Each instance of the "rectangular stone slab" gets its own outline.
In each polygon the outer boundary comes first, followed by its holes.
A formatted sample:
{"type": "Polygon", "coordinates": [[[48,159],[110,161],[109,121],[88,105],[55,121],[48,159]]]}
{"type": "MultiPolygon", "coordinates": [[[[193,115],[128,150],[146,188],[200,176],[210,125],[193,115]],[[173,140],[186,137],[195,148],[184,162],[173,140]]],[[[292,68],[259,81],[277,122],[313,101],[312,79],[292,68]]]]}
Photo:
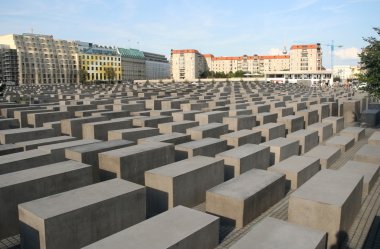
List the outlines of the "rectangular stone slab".
{"type": "Polygon", "coordinates": [[[21,142],[16,143],[17,145],[22,146],[25,151],[35,149],[39,148],[37,147],[39,146],[52,144],[66,142],[78,140],[79,139],[74,137],[68,136],[59,136],[57,137],[53,137],[40,139],[27,141],[21,142]]]}
{"type": "Polygon", "coordinates": [[[170,133],[168,134],[158,135],[140,139],[139,138],[137,144],[141,144],[149,142],[158,142],[171,143],[175,145],[184,143],[192,141],[190,135],[188,135],[181,133],[170,133]]]}
{"type": "Polygon", "coordinates": [[[333,170],[322,170],[290,195],[288,213],[288,218],[289,222],[314,228],[328,233],[328,248],[337,243],[337,238],[339,242],[341,233],[337,236],[338,232],[344,232],[348,233],[349,229],[361,207],[363,176],[356,174],[333,170]]]}
{"type": "Polygon", "coordinates": [[[340,135],[342,136],[346,136],[353,137],[355,138],[355,142],[356,142],[364,138],[365,136],[365,130],[364,128],[356,127],[348,127],[340,131],[340,135]]]}
{"type": "Polygon", "coordinates": [[[206,112],[195,114],[195,121],[198,121],[200,125],[203,125],[213,123],[223,123],[223,118],[228,116],[228,112],[226,111],[213,111],[211,112],[206,112]]]}
{"type": "Polygon", "coordinates": [[[295,190],[307,181],[317,173],[320,169],[320,159],[316,158],[301,156],[292,156],[268,168],[269,171],[272,171],[282,173],[286,175],[286,179],[290,184],[290,189],[295,190]]]}
{"type": "Polygon", "coordinates": [[[66,192],[25,203],[19,205],[19,215],[21,231],[20,235],[22,247],[43,248],[65,249],[69,248],[78,249],[138,223],[145,219],[145,201],[146,195],[144,186],[139,185],[119,179],[111,180],[76,189],[66,192]]]}
{"type": "Polygon", "coordinates": [[[164,123],[158,125],[159,131],[161,133],[166,134],[175,132],[182,133],[186,133],[186,129],[194,127],[199,125],[199,122],[195,121],[191,121],[185,120],[184,121],[180,121],[164,123]]]}
{"type": "Polygon", "coordinates": [[[325,141],[333,135],[333,128],[331,123],[314,123],[316,124],[309,125],[307,128],[307,130],[317,131],[318,132],[319,140],[320,143],[325,141]]]}
{"type": "Polygon", "coordinates": [[[133,121],[133,125],[139,127],[148,127],[157,128],[159,124],[164,123],[173,122],[173,117],[171,116],[157,116],[155,117],[144,117],[134,118],[133,121]]]}
{"type": "Polygon", "coordinates": [[[157,249],[168,248],[185,249],[191,248],[204,249],[213,249],[219,244],[219,218],[188,208],[182,206],[178,206],[163,213],[122,231],[97,242],[83,248],[84,249],[103,249],[107,248],[120,249],[130,248],[137,249],[157,249]]]}
{"type": "Polygon", "coordinates": [[[367,196],[378,179],[380,166],[378,164],[359,162],[350,160],[338,170],[343,171],[345,171],[359,174],[363,176],[363,196],[367,196]]]}
{"type": "Polygon", "coordinates": [[[169,164],[174,162],[174,145],[166,143],[156,142],[152,142],[104,152],[99,154],[99,167],[101,171],[101,179],[112,177],[116,177],[140,184],[144,184],[144,172],[164,165],[169,164]]]}
{"type": "Polygon", "coordinates": [[[48,165],[1,175],[0,176],[0,201],[1,205],[0,214],[0,238],[7,238],[7,237],[19,234],[18,212],[17,205],[21,203],[69,190],[92,184],[91,167],[92,166],[72,161],[67,161],[48,165]]]}
{"type": "Polygon", "coordinates": [[[299,141],[295,139],[285,138],[280,137],[261,144],[260,145],[264,146],[268,146],[270,149],[270,165],[272,165],[280,162],[281,161],[294,155],[298,155],[299,153],[299,141]]]}
{"type": "Polygon", "coordinates": [[[266,170],[268,168],[270,161],[270,148],[266,146],[262,146],[253,144],[246,144],[241,146],[215,155],[215,158],[222,159],[224,160],[224,172],[225,180],[228,180],[232,178],[240,175],[245,172],[254,168],[266,170]]]}
{"type": "Polygon", "coordinates": [[[284,124],[272,123],[268,123],[263,125],[255,127],[251,130],[256,131],[261,131],[262,141],[261,139],[262,142],[269,141],[276,138],[281,137],[285,137],[285,126],[284,124]]]}
{"type": "Polygon", "coordinates": [[[341,136],[334,136],[327,140],[325,144],[328,146],[331,146],[340,148],[342,153],[346,152],[348,150],[354,145],[355,141],[353,137],[341,136]]]}
{"type": "Polygon", "coordinates": [[[99,153],[130,146],[135,145],[135,143],[131,141],[125,140],[111,140],[113,141],[99,142],[76,146],[65,149],[65,157],[72,160],[87,164],[92,166],[92,171],[94,182],[99,182],[99,153]]]}
{"type": "Polygon", "coordinates": [[[57,111],[53,112],[33,113],[29,113],[27,116],[28,121],[28,125],[30,125],[33,127],[42,127],[44,123],[48,122],[59,121],[70,118],[71,116],[70,112],[64,111],[57,111]]]}
{"type": "Polygon", "coordinates": [[[0,156],[6,155],[10,154],[24,151],[24,148],[18,145],[14,144],[3,144],[5,145],[0,145],[0,156]]]}
{"type": "Polygon", "coordinates": [[[252,115],[241,115],[237,116],[233,116],[225,117],[223,119],[223,123],[228,125],[228,130],[233,131],[238,131],[244,129],[250,129],[256,126],[256,117],[252,115]]]}
{"type": "Polygon", "coordinates": [[[341,149],[339,148],[321,145],[318,145],[312,149],[308,152],[304,154],[304,156],[317,158],[320,159],[320,162],[322,169],[326,169],[330,167],[334,162],[338,160],[341,154],[341,149]]]}
{"type": "Polygon", "coordinates": [[[205,201],[206,191],[211,188],[223,182],[224,178],[224,169],[223,160],[210,157],[201,156],[197,156],[192,158],[159,167],[145,172],[145,185],[147,187],[147,216],[149,217],[162,212],[179,205],[190,207],[195,206],[205,201]]]}
{"type": "Polygon", "coordinates": [[[198,140],[206,138],[218,138],[222,135],[227,133],[228,131],[228,127],[226,124],[216,123],[209,123],[211,124],[207,124],[194,127],[186,130],[186,134],[187,134],[191,135],[191,139],[194,140],[198,140]]]}
{"type": "Polygon", "coordinates": [[[132,128],[132,119],[131,117],[127,117],[125,118],[121,118],[113,119],[108,121],[104,121],[96,122],[86,123],[82,125],[82,130],[83,138],[86,139],[96,139],[106,141],[108,138],[108,131],[132,128]]]}
{"type": "Polygon", "coordinates": [[[233,220],[236,222],[236,228],[242,228],[285,196],[285,175],[258,169],[252,169],[239,176],[221,184],[207,191],[206,196],[206,212],[207,212],[233,220]]]}
{"type": "Polygon", "coordinates": [[[108,140],[118,140],[122,139],[137,142],[138,139],[159,135],[159,132],[158,128],[144,127],[140,127],[142,128],[131,128],[118,130],[114,130],[108,131],[108,140]]]}
{"type": "Polygon", "coordinates": [[[213,138],[206,138],[204,139],[198,140],[185,143],[176,145],[175,148],[175,160],[177,161],[193,157],[199,155],[213,157],[217,154],[219,153],[227,150],[227,143],[225,140],[213,138]]]}
{"type": "Polygon", "coordinates": [[[318,230],[307,227],[294,224],[281,220],[270,217],[267,217],[257,224],[246,234],[230,247],[230,249],[271,249],[281,248],[304,249],[325,249],[326,242],[327,238],[326,233],[318,230]]]}
{"type": "Polygon", "coordinates": [[[369,137],[368,142],[369,145],[375,145],[380,146],[380,132],[378,131],[376,132],[375,132],[369,137]]]}
{"type": "Polygon", "coordinates": [[[354,157],[354,160],[364,162],[378,164],[380,161],[380,148],[379,146],[371,145],[363,145],[356,153],[354,157]]]}
{"type": "Polygon", "coordinates": [[[317,131],[307,130],[302,129],[292,133],[288,134],[287,133],[287,138],[293,139],[297,139],[299,141],[300,145],[300,154],[303,154],[309,151],[313,148],[319,144],[319,140],[318,133],[317,131]]]}
{"type": "Polygon", "coordinates": [[[342,130],[344,129],[344,118],[342,117],[327,117],[329,118],[322,119],[322,123],[331,123],[333,126],[333,132],[334,134],[338,133],[342,130]]]}
{"type": "Polygon", "coordinates": [[[0,156],[0,175],[3,174],[9,173],[41,166],[58,162],[63,161],[55,158],[48,152],[41,151],[36,149],[37,150],[24,151],[6,155],[0,156]]]}
{"type": "Polygon", "coordinates": [[[83,136],[82,129],[82,125],[86,123],[89,123],[103,121],[107,120],[107,118],[103,116],[99,116],[101,117],[94,117],[74,118],[61,120],[61,132],[64,134],[79,138],[80,140],[83,136]]]}
{"type": "Polygon", "coordinates": [[[261,143],[261,131],[246,130],[244,129],[238,131],[225,134],[220,136],[220,139],[226,140],[227,141],[227,145],[235,148],[245,144],[257,144],[261,143]]]}
{"type": "Polygon", "coordinates": [[[3,144],[7,144],[20,142],[33,140],[51,137],[55,136],[55,132],[54,129],[48,128],[20,128],[18,129],[4,130],[0,131],[0,143],[3,144]]]}

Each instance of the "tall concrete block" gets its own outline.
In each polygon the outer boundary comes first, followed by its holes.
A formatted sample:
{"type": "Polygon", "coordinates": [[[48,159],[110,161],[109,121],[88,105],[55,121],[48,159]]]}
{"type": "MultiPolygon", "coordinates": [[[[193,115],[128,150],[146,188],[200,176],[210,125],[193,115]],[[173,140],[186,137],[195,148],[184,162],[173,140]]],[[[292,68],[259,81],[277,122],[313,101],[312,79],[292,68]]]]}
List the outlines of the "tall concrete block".
{"type": "Polygon", "coordinates": [[[19,205],[19,209],[21,248],[44,248],[65,249],[69,248],[78,249],[138,223],[145,219],[145,201],[146,195],[144,186],[139,185],[119,179],[115,179],[105,182],[99,183],[25,203],[19,205]]]}
{"type": "Polygon", "coordinates": [[[327,244],[328,248],[335,245],[339,248],[340,243],[344,234],[347,234],[349,229],[361,207],[363,176],[350,173],[332,170],[322,170],[312,178],[290,195],[288,213],[288,220],[293,223],[317,229],[328,233],[328,239],[327,244]]]}
{"type": "Polygon", "coordinates": [[[359,116],[361,112],[360,107],[360,100],[345,100],[343,103],[343,115],[345,122],[349,123],[353,122],[358,121],[359,116]]]}
{"type": "Polygon", "coordinates": [[[87,185],[92,184],[91,170],[91,166],[71,161],[57,163],[48,165],[1,175],[0,176],[0,202],[2,207],[0,210],[0,238],[5,238],[19,234],[18,211],[17,206],[18,204],[47,196],[87,185]]]}
{"type": "Polygon", "coordinates": [[[223,182],[224,177],[223,160],[211,158],[212,157],[196,156],[195,157],[166,165],[145,172],[145,185],[147,188],[147,216],[149,217],[162,212],[179,205],[190,207],[195,206],[205,201],[206,191],[211,188],[223,182]]]}
{"type": "Polygon", "coordinates": [[[144,172],[164,165],[169,164],[174,162],[174,145],[166,143],[154,142],[118,149],[105,152],[99,154],[99,167],[101,171],[101,179],[116,177],[140,184],[144,184],[144,172]]]}

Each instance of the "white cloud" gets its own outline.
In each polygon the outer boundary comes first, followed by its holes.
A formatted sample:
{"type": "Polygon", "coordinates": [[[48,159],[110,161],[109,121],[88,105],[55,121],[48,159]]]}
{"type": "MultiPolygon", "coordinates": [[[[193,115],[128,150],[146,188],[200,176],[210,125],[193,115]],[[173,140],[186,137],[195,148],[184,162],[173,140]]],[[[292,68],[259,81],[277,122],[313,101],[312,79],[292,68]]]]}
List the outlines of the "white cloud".
{"type": "Polygon", "coordinates": [[[282,55],[283,50],[281,49],[275,48],[271,48],[268,52],[269,55],[282,55]]]}
{"type": "Polygon", "coordinates": [[[353,47],[349,48],[347,48],[339,49],[334,52],[334,54],[337,58],[345,60],[348,59],[358,59],[358,54],[361,52],[360,49],[353,47]]]}

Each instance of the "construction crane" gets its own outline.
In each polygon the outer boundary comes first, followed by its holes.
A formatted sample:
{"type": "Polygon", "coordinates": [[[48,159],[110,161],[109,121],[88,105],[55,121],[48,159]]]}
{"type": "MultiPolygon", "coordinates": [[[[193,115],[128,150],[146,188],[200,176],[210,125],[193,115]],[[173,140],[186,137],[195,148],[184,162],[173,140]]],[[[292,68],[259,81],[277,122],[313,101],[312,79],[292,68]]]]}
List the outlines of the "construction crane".
{"type": "Polygon", "coordinates": [[[326,46],[330,47],[331,55],[330,54],[331,58],[331,67],[332,73],[333,75],[334,63],[334,52],[335,48],[340,48],[344,46],[340,45],[335,45],[333,40],[332,39],[331,44],[323,44],[326,46]]]}

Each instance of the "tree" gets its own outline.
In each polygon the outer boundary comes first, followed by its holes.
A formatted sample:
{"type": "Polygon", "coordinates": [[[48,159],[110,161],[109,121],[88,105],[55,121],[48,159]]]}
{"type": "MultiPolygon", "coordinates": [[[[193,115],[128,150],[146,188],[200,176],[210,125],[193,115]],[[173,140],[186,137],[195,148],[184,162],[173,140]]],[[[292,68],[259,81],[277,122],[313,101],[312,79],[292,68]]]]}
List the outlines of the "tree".
{"type": "Polygon", "coordinates": [[[116,74],[115,69],[111,67],[107,67],[106,69],[105,67],[105,74],[106,80],[107,78],[110,83],[112,81],[113,82],[116,76],[116,74]]]}
{"type": "Polygon", "coordinates": [[[85,84],[87,80],[87,74],[88,74],[87,70],[86,70],[82,68],[82,69],[79,70],[79,81],[81,84],[85,84]]]}
{"type": "MultiPolygon", "coordinates": [[[[362,82],[368,83],[364,86],[359,89],[366,91],[370,96],[380,100],[380,41],[374,37],[369,37],[367,38],[363,38],[363,40],[369,43],[362,51],[359,55],[361,62],[362,72],[359,76],[359,80],[362,82]]],[[[373,28],[380,37],[380,27],[373,28]]]]}

